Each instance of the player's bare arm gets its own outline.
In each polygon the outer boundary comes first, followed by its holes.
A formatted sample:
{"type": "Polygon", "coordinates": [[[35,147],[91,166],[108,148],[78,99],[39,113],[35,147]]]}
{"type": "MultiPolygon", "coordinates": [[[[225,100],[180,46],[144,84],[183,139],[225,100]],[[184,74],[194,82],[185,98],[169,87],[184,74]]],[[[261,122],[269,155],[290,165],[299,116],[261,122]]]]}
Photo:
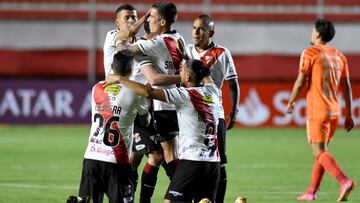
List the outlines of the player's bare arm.
{"type": "Polygon", "coordinates": [[[345,105],[345,121],[344,126],[347,132],[351,130],[354,126],[354,122],[352,118],[352,111],[351,113],[352,105],[352,91],[349,77],[345,77],[341,79],[340,84],[344,95],[345,105]]]}
{"type": "Polygon", "coordinates": [[[139,47],[137,46],[139,45],[130,45],[127,40],[121,40],[116,43],[116,51],[119,51],[127,49],[131,51],[134,55],[143,55],[143,53],[139,47]]]}
{"type": "Polygon", "coordinates": [[[106,79],[103,84],[103,86],[109,85],[110,84],[119,83],[124,85],[133,91],[137,94],[146,98],[150,98],[159,100],[165,102],[166,102],[166,99],[164,91],[160,89],[156,89],[146,85],[130,80],[128,78],[118,75],[116,75],[112,74],[114,75],[109,75],[106,79]]]}
{"type": "Polygon", "coordinates": [[[141,73],[144,75],[151,85],[164,86],[176,84],[181,82],[181,80],[180,75],[170,75],[160,74],[158,73],[153,65],[146,65],[141,69],[141,73]]]}
{"type": "Polygon", "coordinates": [[[295,103],[295,101],[301,92],[305,85],[306,79],[307,78],[305,74],[303,73],[299,73],[292,90],[291,95],[289,99],[289,101],[287,105],[287,113],[292,113],[295,103]]]}
{"type": "Polygon", "coordinates": [[[229,87],[230,95],[232,103],[232,109],[229,114],[229,122],[227,126],[227,130],[229,130],[234,127],[236,120],[236,115],[238,111],[238,103],[240,96],[240,92],[238,83],[237,79],[229,79],[231,80],[227,80],[227,82],[229,87]]]}

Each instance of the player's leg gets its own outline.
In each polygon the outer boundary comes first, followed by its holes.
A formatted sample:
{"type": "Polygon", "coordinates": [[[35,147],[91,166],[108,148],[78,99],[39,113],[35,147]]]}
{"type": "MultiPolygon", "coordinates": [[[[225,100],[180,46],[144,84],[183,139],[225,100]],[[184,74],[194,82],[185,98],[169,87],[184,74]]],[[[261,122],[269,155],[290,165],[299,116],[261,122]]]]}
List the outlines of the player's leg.
{"type": "Polygon", "coordinates": [[[103,168],[106,174],[107,175],[103,177],[106,184],[106,188],[105,192],[108,197],[109,201],[109,203],[117,203],[121,202],[132,203],[134,202],[134,197],[132,181],[131,174],[131,165],[129,164],[117,164],[107,163],[103,168]]]}
{"type": "Polygon", "coordinates": [[[201,184],[201,180],[204,175],[206,175],[204,170],[203,163],[205,162],[195,161],[183,160],[179,160],[176,170],[172,178],[164,198],[164,202],[190,202],[194,199],[195,195],[199,190],[199,188],[204,187],[208,182],[201,184]]]}
{"type": "Polygon", "coordinates": [[[195,197],[194,198],[195,202],[199,202],[201,199],[206,198],[213,202],[217,203],[216,198],[216,194],[219,183],[220,175],[220,163],[214,162],[204,162],[204,168],[203,169],[202,168],[203,174],[201,178],[198,182],[199,182],[198,189],[199,187],[198,192],[195,193],[195,197]]]}
{"type": "Polygon", "coordinates": [[[141,126],[140,122],[135,118],[134,127],[134,138],[133,151],[132,155],[134,159],[132,160],[133,176],[134,178],[137,177],[137,169],[139,165],[144,154],[148,154],[149,157],[148,161],[149,165],[147,163],[144,169],[148,169],[142,172],[142,178],[140,198],[142,200],[145,202],[150,202],[151,197],[156,183],[157,175],[158,168],[161,163],[163,159],[161,154],[156,156],[158,153],[155,151],[161,149],[160,145],[155,142],[156,133],[154,125],[153,118],[150,123],[149,126],[145,127],[141,126]],[[151,186],[151,189],[144,189],[144,185],[151,186]],[[149,153],[153,153],[154,155],[149,155],[149,153]]]}
{"type": "Polygon", "coordinates": [[[227,177],[225,165],[227,163],[226,148],[226,127],[225,120],[223,119],[219,119],[218,129],[217,134],[219,151],[220,155],[221,163],[220,174],[220,178],[216,194],[216,203],[223,203],[224,201],[226,191],[227,183],[227,177]]]}
{"type": "Polygon", "coordinates": [[[318,154],[322,153],[322,152],[326,151],[327,146],[326,143],[322,142],[320,143],[311,143],[311,146],[313,154],[315,158],[313,167],[312,172],[311,180],[309,188],[301,195],[297,198],[297,200],[306,201],[316,200],[317,199],[316,194],[319,189],[325,171],[323,167],[318,161],[316,158],[318,154]]]}
{"type": "Polygon", "coordinates": [[[163,165],[164,168],[168,177],[171,179],[175,171],[177,164],[177,157],[175,156],[177,141],[174,137],[174,139],[160,142],[163,152],[165,162],[163,165]]]}
{"type": "Polygon", "coordinates": [[[93,203],[103,203],[104,187],[101,181],[98,177],[101,175],[99,169],[98,171],[98,166],[97,162],[100,162],[95,160],[84,159],[83,164],[82,174],[80,183],[78,196],[81,197],[89,197],[91,198],[93,203]]]}
{"type": "Polygon", "coordinates": [[[130,161],[132,170],[132,174],[131,175],[133,183],[134,189],[134,194],[135,192],[137,187],[138,181],[138,168],[141,163],[142,159],[144,155],[145,154],[139,154],[135,152],[137,151],[132,151],[130,161]]]}
{"type": "Polygon", "coordinates": [[[171,178],[176,168],[177,162],[177,151],[176,153],[177,145],[177,137],[179,130],[177,118],[176,111],[156,111],[155,110],[154,115],[156,121],[157,135],[157,141],[161,144],[163,151],[164,159],[166,163],[165,170],[166,170],[166,174],[171,178]]]}
{"type": "Polygon", "coordinates": [[[153,151],[148,154],[148,160],[145,166],[144,167],[142,175],[141,188],[140,199],[140,203],[149,203],[151,202],[151,198],[154,192],[156,183],[157,181],[157,176],[159,168],[159,167],[163,161],[163,157],[161,149],[160,149],[153,151]]]}
{"type": "MultiPolygon", "coordinates": [[[[335,158],[328,152],[327,148],[327,144],[332,140],[336,127],[338,119],[339,118],[335,117],[328,120],[319,122],[317,121],[313,122],[309,122],[309,126],[312,131],[309,133],[314,133],[309,135],[311,145],[313,152],[313,154],[316,158],[316,162],[322,166],[324,170],[328,173],[340,183],[340,194],[338,200],[339,201],[345,200],[355,185],[354,181],[348,178],[337,162],[335,158]]],[[[318,171],[321,172],[321,170],[318,171]]]]}

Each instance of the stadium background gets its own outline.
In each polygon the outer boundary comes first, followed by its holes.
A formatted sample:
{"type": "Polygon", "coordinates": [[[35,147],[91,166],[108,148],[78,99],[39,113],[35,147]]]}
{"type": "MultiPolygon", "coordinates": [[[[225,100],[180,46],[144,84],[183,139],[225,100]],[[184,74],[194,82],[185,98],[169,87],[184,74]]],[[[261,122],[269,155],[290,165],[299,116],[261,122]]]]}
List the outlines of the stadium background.
{"type": "MultiPolygon", "coordinates": [[[[0,109],[1,123],[89,123],[90,107],[89,86],[96,81],[103,79],[103,69],[102,48],[107,30],[114,29],[114,10],[122,3],[127,1],[104,0],[0,0],[0,109]]],[[[239,77],[239,83],[241,87],[240,111],[237,117],[238,126],[303,126],[305,122],[305,101],[301,98],[293,115],[284,114],[285,104],[297,74],[299,58],[302,50],[309,45],[312,24],[317,17],[325,17],[335,22],[337,33],[332,44],[348,56],[354,97],[353,111],[356,123],[360,123],[360,68],[360,42],[358,38],[360,34],[360,1],[356,0],[193,0],[185,1],[175,0],[179,14],[175,28],[184,36],[187,43],[191,43],[192,20],[200,13],[209,13],[216,22],[215,42],[229,48],[233,56],[239,77]]],[[[153,1],[131,0],[141,16],[150,7],[153,1]]],[[[229,108],[229,101],[225,101],[226,108],[229,108]]]]}

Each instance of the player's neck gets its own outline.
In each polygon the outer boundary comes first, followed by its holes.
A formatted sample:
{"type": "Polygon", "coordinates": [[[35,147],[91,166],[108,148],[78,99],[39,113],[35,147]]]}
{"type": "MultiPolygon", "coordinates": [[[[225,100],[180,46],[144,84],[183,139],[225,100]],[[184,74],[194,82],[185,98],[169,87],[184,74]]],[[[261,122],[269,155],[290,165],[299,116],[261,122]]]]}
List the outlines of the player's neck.
{"type": "Polygon", "coordinates": [[[196,46],[196,50],[200,52],[207,50],[214,46],[214,43],[211,41],[208,42],[208,43],[202,46],[196,46]]]}
{"type": "Polygon", "coordinates": [[[171,27],[172,26],[164,26],[163,28],[162,26],[161,33],[162,34],[171,33],[172,32],[171,27]]]}

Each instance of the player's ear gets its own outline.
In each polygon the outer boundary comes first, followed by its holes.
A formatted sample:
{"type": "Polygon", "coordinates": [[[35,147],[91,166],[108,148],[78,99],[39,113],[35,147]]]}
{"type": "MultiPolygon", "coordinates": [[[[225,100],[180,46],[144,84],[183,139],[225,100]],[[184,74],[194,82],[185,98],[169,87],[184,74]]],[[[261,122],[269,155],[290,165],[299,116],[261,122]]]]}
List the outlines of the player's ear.
{"type": "Polygon", "coordinates": [[[191,80],[191,78],[190,74],[187,74],[186,76],[186,80],[187,82],[191,80]]]}
{"type": "Polygon", "coordinates": [[[167,25],[166,24],[166,20],[165,19],[161,19],[160,25],[161,24],[163,26],[167,25]]]}
{"type": "Polygon", "coordinates": [[[209,33],[209,37],[213,37],[214,33],[214,30],[210,30],[209,33]]]}

